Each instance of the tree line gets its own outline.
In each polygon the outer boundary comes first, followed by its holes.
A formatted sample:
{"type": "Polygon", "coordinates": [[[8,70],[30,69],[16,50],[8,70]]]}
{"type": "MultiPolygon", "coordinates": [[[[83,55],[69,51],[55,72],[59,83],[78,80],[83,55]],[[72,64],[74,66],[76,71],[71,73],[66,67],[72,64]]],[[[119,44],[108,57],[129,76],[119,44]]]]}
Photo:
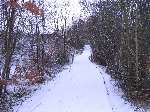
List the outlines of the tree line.
{"type": "Polygon", "coordinates": [[[150,56],[150,0],[105,0],[107,1],[99,0],[94,3],[90,3],[85,0],[82,0],[81,3],[84,8],[84,11],[88,11],[92,12],[91,16],[85,21],[84,26],[86,37],[90,42],[92,49],[93,54],[92,55],[92,60],[96,63],[107,67],[107,72],[111,74],[111,77],[117,80],[117,84],[123,91],[127,100],[135,104],[139,104],[140,106],[145,104],[149,104],[150,94],[150,60],[149,62],[150,56]]]}
{"type": "MultiPolygon", "coordinates": [[[[21,98],[28,95],[32,90],[32,85],[37,85],[44,82],[44,80],[50,79],[54,78],[56,73],[60,71],[62,66],[70,61],[70,57],[70,53],[73,52],[73,48],[66,43],[67,38],[67,21],[68,23],[67,12],[64,16],[65,11],[58,12],[57,8],[58,8],[56,3],[55,5],[55,1],[51,3],[40,0],[36,1],[34,0],[30,0],[26,2],[23,0],[20,1],[16,0],[1,0],[0,3],[0,112],[7,111],[12,111],[11,106],[15,104],[20,102],[21,98]],[[8,88],[12,86],[12,89],[8,88]]],[[[68,4],[64,2],[62,9],[68,7],[68,4]]]]}

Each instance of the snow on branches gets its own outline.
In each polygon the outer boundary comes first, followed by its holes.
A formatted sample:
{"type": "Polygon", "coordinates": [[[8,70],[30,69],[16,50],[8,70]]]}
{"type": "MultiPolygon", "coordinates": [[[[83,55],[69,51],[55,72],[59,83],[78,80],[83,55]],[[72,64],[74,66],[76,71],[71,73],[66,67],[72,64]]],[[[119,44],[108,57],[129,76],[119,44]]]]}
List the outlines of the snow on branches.
{"type": "Polygon", "coordinates": [[[43,13],[43,10],[38,7],[35,3],[31,2],[31,0],[30,0],[26,2],[21,4],[17,2],[19,1],[17,0],[7,0],[8,6],[10,6],[12,8],[23,8],[30,11],[30,13],[31,11],[33,15],[40,15],[40,17],[43,13]]]}
{"type": "Polygon", "coordinates": [[[30,11],[35,15],[42,15],[43,11],[42,9],[41,9],[35,4],[30,1],[27,1],[29,2],[25,2],[23,5],[22,3],[22,7],[30,11]]]}

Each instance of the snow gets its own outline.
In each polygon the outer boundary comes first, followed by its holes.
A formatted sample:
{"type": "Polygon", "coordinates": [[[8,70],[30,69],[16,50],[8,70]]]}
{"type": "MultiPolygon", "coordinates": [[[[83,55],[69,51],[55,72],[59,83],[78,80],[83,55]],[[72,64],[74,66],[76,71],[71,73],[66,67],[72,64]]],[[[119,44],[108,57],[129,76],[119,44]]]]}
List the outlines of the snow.
{"type": "Polygon", "coordinates": [[[76,56],[72,65],[57,75],[57,77],[52,81],[48,82],[44,85],[42,85],[40,89],[35,92],[32,97],[26,100],[22,105],[14,107],[15,112],[134,112],[134,107],[130,106],[131,105],[120,98],[122,97],[116,93],[122,93],[117,91],[113,85],[111,79],[109,75],[105,73],[105,69],[104,68],[94,64],[90,62],[89,57],[91,54],[91,49],[89,45],[86,45],[84,51],[81,55],[76,56]]]}

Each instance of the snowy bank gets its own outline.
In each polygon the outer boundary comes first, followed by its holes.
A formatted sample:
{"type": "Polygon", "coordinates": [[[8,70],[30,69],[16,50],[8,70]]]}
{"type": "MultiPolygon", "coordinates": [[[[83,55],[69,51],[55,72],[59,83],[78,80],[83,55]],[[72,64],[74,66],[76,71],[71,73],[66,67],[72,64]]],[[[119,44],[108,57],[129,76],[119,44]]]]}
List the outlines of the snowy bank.
{"type": "Polygon", "coordinates": [[[32,97],[28,99],[21,105],[14,107],[14,112],[134,112],[134,107],[130,106],[130,104],[126,102],[124,102],[123,98],[122,100],[120,95],[118,95],[117,89],[113,89],[115,88],[112,84],[110,76],[106,74],[104,69],[101,67],[90,62],[89,57],[91,54],[91,49],[89,45],[86,45],[84,51],[81,55],[76,56],[72,65],[65,70],[58,74],[54,80],[55,81],[52,81],[48,82],[44,85],[38,90],[36,91],[32,97]]]}

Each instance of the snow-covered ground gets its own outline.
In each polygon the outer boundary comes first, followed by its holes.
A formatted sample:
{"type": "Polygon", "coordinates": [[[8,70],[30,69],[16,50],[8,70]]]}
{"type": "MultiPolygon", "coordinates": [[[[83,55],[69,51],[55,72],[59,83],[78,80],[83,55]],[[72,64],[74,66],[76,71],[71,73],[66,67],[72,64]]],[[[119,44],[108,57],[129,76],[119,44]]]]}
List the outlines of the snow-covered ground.
{"type": "Polygon", "coordinates": [[[35,92],[33,96],[25,101],[22,105],[14,107],[15,112],[134,112],[134,108],[130,106],[130,104],[126,102],[125,104],[124,100],[117,94],[122,92],[117,91],[110,80],[111,79],[109,75],[105,73],[105,70],[101,67],[90,62],[89,57],[91,54],[91,50],[89,45],[86,45],[84,51],[81,55],[76,56],[72,65],[70,65],[69,69],[67,69],[58,74],[54,81],[47,82],[45,85],[41,86],[41,88],[35,92]]]}

